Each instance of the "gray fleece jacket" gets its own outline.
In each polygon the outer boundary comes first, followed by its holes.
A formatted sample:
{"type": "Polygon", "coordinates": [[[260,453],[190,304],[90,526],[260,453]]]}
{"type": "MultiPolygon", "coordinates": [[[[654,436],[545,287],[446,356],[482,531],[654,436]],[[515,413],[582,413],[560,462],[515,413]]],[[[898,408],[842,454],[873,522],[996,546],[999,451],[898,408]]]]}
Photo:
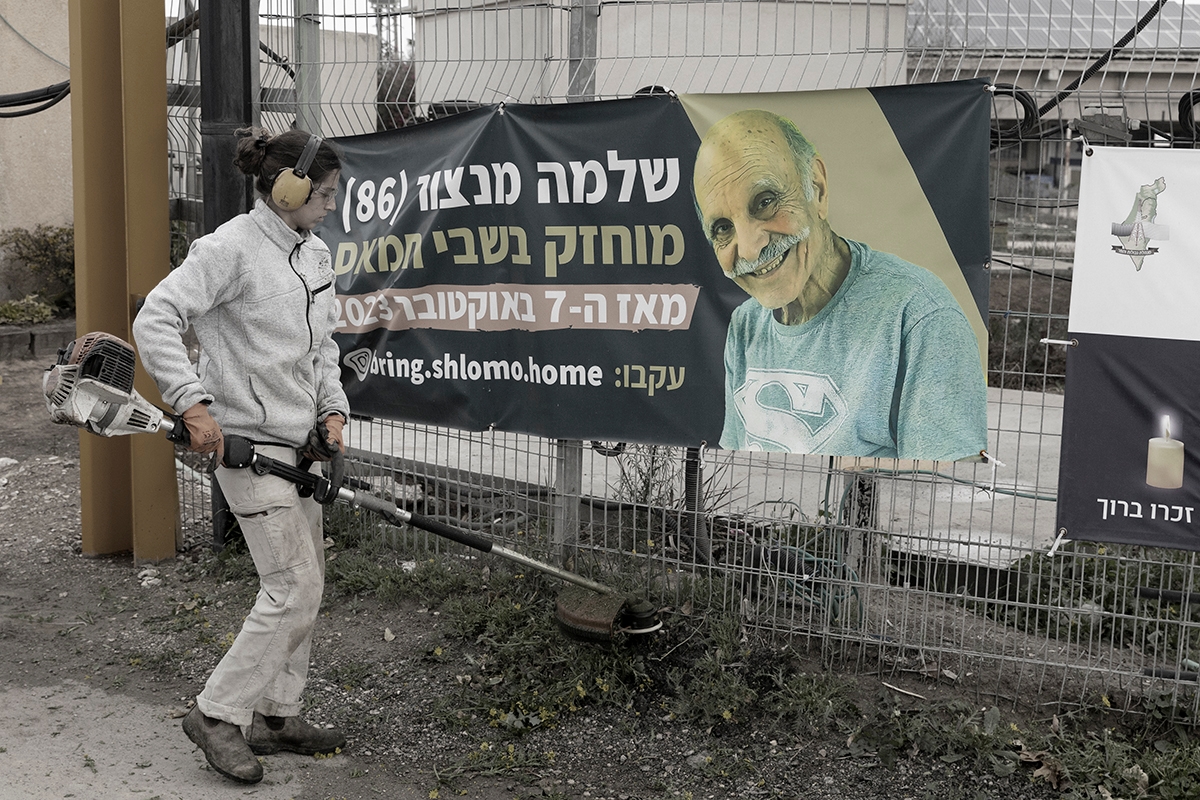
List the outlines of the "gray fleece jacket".
{"type": "Polygon", "coordinates": [[[340,382],[339,351],[331,337],[337,318],[330,250],[317,236],[293,231],[260,199],[249,213],[238,216],[193,243],[186,259],[151,291],[134,321],[133,332],[141,361],[166,400],[179,414],[198,402],[211,401],[210,411],[225,433],[241,435],[256,441],[302,446],[315,422],[335,412],[348,416],[349,404],[340,382]],[[182,336],[190,324],[194,327],[201,349],[198,368],[191,363],[182,336]]]}

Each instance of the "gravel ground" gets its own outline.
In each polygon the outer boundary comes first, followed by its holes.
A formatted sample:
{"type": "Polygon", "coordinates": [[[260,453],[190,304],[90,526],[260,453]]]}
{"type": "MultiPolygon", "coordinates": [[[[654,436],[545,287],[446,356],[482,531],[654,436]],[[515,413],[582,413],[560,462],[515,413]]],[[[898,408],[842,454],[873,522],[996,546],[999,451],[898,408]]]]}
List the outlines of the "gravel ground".
{"type": "MultiPolygon", "coordinates": [[[[135,564],[127,554],[94,559],[80,555],[78,445],[76,432],[49,424],[40,397],[41,363],[0,360],[0,509],[0,722],[0,798],[206,798],[242,796],[307,800],[374,798],[477,798],[491,800],[538,797],[604,799],[791,797],[822,799],[913,798],[1012,800],[1053,796],[1023,769],[1007,780],[973,772],[966,764],[907,758],[892,766],[847,754],[842,734],[798,735],[770,740],[747,724],[718,734],[632,711],[592,709],[510,740],[471,715],[448,716],[439,700],[463,690],[464,648],[450,637],[440,610],[415,603],[385,606],[368,597],[327,601],[316,635],[307,716],[313,722],[343,727],[351,741],[342,755],[317,759],[284,754],[265,757],[266,779],[254,787],[237,786],[213,772],[179,729],[179,720],[251,604],[256,589],[252,575],[221,581],[204,567],[211,556],[204,541],[160,564],[135,564]],[[479,753],[511,744],[515,749],[508,759],[479,753]],[[453,658],[431,658],[441,647],[458,647],[453,658]]],[[[862,692],[880,692],[879,681],[863,677],[862,692]]]]}

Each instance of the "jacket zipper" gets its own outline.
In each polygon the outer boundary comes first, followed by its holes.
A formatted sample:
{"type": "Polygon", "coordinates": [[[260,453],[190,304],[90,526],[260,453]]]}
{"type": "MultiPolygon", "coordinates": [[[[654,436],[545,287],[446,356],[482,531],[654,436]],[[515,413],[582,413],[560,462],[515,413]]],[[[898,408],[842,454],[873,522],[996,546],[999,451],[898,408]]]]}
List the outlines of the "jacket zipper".
{"type": "Polygon", "coordinates": [[[299,253],[303,243],[299,241],[288,256],[289,266],[300,281],[304,288],[306,301],[305,318],[309,333],[310,339],[309,351],[310,353],[314,345],[314,335],[311,320],[311,310],[313,302],[313,293],[300,273],[293,262],[293,258],[299,253]]]}

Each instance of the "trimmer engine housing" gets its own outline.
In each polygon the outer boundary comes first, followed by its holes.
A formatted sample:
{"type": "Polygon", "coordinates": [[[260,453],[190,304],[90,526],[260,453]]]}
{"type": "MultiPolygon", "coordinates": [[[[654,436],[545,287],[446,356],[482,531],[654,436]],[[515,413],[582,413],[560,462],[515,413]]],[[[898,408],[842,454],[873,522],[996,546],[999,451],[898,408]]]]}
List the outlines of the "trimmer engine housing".
{"type": "Polygon", "coordinates": [[[137,433],[153,433],[174,428],[173,423],[165,420],[163,412],[140,396],[133,388],[136,359],[134,348],[122,339],[104,332],[95,332],[76,339],[59,351],[57,363],[44,372],[42,384],[48,410],[54,422],[83,428],[92,433],[107,437],[137,433]]]}

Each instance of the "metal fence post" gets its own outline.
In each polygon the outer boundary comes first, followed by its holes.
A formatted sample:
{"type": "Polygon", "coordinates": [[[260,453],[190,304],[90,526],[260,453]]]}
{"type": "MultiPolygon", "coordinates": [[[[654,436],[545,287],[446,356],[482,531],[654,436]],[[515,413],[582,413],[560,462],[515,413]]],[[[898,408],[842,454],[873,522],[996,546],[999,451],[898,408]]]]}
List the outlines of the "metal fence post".
{"type": "Polygon", "coordinates": [[[696,560],[704,564],[710,564],[712,546],[707,517],[704,514],[702,491],[703,477],[703,462],[700,447],[688,447],[685,453],[684,473],[685,487],[685,512],[682,526],[696,560]]]}
{"type": "Polygon", "coordinates": [[[568,89],[568,99],[573,102],[592,100],[595,95],[595,82],[597,47],[598,21],[600,6],[598,0],[572,0],[570,7],[570,23],[568,63],[569,84],[568,89]]]}
{"type": "Polygon", "coordinates": [[[563,561],[568,545],[573,548],[578,544],[580,514],[579,510],[582,487],[583,442],[576,440],[559,439],[556,445],[555,468],[555,491],[553,495],[553,526],[551,534],[551,560],[559,563],[563,561]]]}
{"type": "Polygon", "coordinates": [[[319,0],[295,0],[295,17],[294,29],[295,45],[296,126],[300,129],[320,136],[322,131],[321,110],[321,48],[320,5],[319,0]]]}
{"type": "MultiPolygon", "coordinates": [[[[582,486],[583,441],[559,439],[556,446],[555,471],[555,492],[553,498],[553,527],[551,537],[551,559],[562,563],[567,545],[577,546],[580,520],[579,508],[582,486]]],[[[598,0],[572,0],[570,5],[569,38],[569,99],[577,101],[594,99],[597,34],[599,7],[598,0]]]]}

